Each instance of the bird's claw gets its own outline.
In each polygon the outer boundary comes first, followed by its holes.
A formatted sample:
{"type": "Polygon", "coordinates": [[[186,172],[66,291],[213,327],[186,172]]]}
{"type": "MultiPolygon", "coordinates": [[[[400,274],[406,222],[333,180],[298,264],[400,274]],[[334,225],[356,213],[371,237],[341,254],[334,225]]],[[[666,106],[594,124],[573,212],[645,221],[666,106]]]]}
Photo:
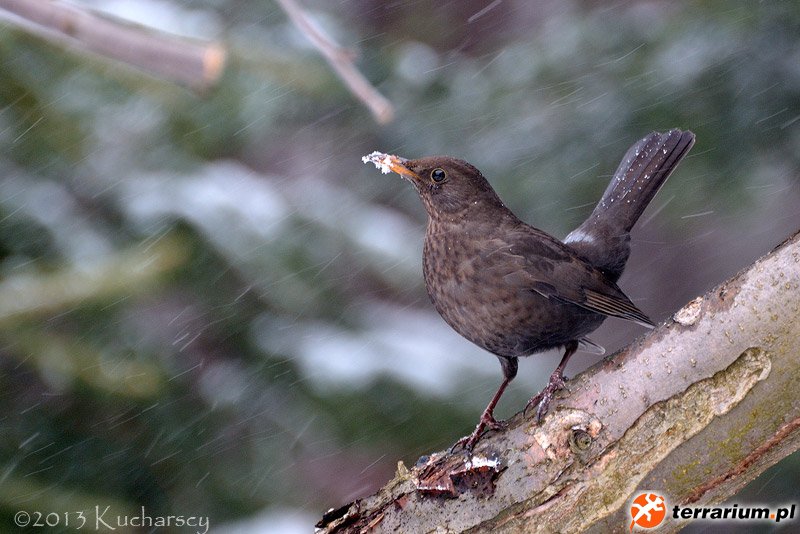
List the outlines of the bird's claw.
{"type": "Polygon", "coordinates": [[[536,417],[536,422],[539,424],[549,409],[549,405],[555,393],[565,388],[565,383],[563,375],[554,373],[543,390],[529,400],[523,412],[526,416],[529,409],[534,406],[537,406],[536,417]]]}
{"type": "Polygon", "coordinates": [[[508,427],[508,423],[503,420],[498,421],[490,414],[484,412],[474,430],[471,434],[461,438],[448,450],[452,454],[459,446],[463,446],[464,450],[471,454],[474,447],[487,430],[502,430],[508,427]]]}

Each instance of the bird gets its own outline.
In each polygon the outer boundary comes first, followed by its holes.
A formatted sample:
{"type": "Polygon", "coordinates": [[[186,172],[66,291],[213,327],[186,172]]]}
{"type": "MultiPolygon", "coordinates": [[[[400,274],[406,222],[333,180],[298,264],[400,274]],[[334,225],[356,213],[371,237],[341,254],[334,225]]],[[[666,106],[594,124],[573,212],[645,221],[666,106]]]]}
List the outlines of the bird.
{"type": "Polygon", "coordinates": [[[461,336],[498,357],[504,379],[481,415],[473,432],[457,441],[451,449],[461,446],[470,453],[486,431],[503,429],[507,424],[494,418],[494,408],[517,373],[519,358],[556,348],[565,352],[544,389],[529,400],[524,412],[535,405],[537,423],[543,418],[555,393],[565,387],[564,370],[570,358],[579,348],[602,354],[603,349],[586,337],[609,317],[622,318],[653,329],[655,323],[632,303],[617,285],[631,251],[629,234],[642,213],[695,142],[695,134],[675,128],[664,133],[651,132],[630,147],[612,177],[602,197],[588,218],[562,241],[520,220],[502,201],[479,169],[463,160],[448,156],[431,156],[413,159],[377,152],[362,157],[363,163],[374,163],[384,173],[395,172],[413,184],[428,215],[423,251],[423,273],[427,292],[436,311],[461,336]]]}

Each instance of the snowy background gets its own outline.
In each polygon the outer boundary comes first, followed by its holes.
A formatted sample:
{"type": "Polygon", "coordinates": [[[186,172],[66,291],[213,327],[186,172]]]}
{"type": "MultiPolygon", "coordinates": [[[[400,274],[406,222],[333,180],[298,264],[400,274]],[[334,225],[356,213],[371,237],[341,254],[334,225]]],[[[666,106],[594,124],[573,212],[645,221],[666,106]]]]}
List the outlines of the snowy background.
{"type": "MultiPolygon", "coordinates": [[[[18,509],[64,512],[101,504],[123,511],[210,516],[213,532],[309,532],[324,511],[370,493],[391,477],[399,458],[412,465],[421,454],[446,447],[470,430],[502,377],[497,360],[452,332],[432,309],[424,289],[420,262],[425,213],[409,184],[361,163],[361,156],[377,150],[413,157],[449,153],[479,166],[516,214],[561,238],[588,215],[628,146],[650,131],[679,127],[695,131],[698,143],[646,212],[634,234],[632,258],[620,284],[637,305],[657,322],[755,260],[800,227],[800,2],[703,1],[572,2],[563,0],[303,1],[313,22],[358,55],[357,66],[396,107],[396,120],[379,126],[275,3],[264,0],[98,0],[81,4],[175,34],[222,42],[231,59],[220,85],[199,95],[118,64],[49,44],[0,19],[0,522],[9,525],[18,509]]],[[[797,502],[800,459],[796,454],[751,484],[741,502],[797,502]]],[[[522,361],[519,375],[498,408],[498,417],[510,416],[543,384],[559,358],[550,353],[522,361]]],[[[612,352],[644,332],[638,326],[610,320],[591,337],[612,352]]],[[[568,377],[597,360],[594,355],[578,354],[567,370],[568,377]]]]}

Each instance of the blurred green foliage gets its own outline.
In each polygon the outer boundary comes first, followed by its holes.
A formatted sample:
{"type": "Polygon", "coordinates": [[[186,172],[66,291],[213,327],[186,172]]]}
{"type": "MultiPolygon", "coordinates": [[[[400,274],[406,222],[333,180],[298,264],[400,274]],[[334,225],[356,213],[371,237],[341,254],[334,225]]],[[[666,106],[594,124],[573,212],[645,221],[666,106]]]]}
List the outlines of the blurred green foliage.
{"type": "MultiPolygon", "coordinates": [[[[16,509],[67,511],[109,503],[120,513],[145,505],[150,513],[206,514],[215,526],[265,510],[300,509],[312,516],[379,487],[400,457],[411,463],[422,453],[447,446],[469,430],[500,376],[496,362],[451,334],[426,303],[419,266],[423,213],[409,187],[361,166],[360,156],[377,149],[413,157],[435,153],[457,154],[480,167],[519,216],[561,236],[587,216],[626,147],[648,131],[678,126],[696,131],[698,145],[656,202],[660,211],[643,232],[627,280],[648,311],[663,316],[768,250],[800,222],[800,4],[793,2],[503,2],[482,13],[488,2],[308,2],[315,22],[359,53],[362,70],[398,108],[394,124],[378,127],[271,1],[171,1],[171,9],[207,16],[232,54],[221,85],[199,96],[114,64],[48,44],[6,24],[0,28],[0,503],[0,522],[9,525],[16,509]]],[[[755,499],[796,494],[797,458],[790,459],[755,499]]],[[[520,407],[530,393],[523,378],[503,405],[520,407]]],[[[153,21],[164,5],[143,3],[153,21]]],[[[612,346],[630,338],[628,329],[622,339],[602,333],[612,346]]]]}

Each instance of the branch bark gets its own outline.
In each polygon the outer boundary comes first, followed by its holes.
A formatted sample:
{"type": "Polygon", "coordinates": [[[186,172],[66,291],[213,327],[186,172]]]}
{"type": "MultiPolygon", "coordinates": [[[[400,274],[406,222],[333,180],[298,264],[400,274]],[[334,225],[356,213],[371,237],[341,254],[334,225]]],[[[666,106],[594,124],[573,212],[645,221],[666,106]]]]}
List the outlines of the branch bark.
{"type": "MultiPolygon", "coordinates": [[[[665,496],[669,506],[718,503],[731,496],[768,467],[800,447],[800,365],[800,231],[745,270],[685,306],[659,328],[574,378],[541,425],[517,413],[506,431],[485,436],[472,456],[438,453],[423,458],[409,471],[400,461],[396,477],[375,494],[328,513],[317,526],[321,532],[429,532],[439,529],[449,532],[629,532],[629,501],[640,492],[650,490],[665,496]]],[[[658,532],[674,532],[687,525],[668,516],[658,532]]]]}

